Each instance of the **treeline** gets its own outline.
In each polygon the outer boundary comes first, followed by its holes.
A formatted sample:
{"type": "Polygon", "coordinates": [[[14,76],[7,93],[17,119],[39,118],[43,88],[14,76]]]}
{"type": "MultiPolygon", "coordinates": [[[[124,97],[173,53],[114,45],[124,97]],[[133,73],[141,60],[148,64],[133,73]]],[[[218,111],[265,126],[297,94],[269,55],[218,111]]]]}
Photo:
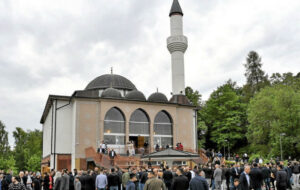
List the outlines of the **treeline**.
{"type": "Polygon", "coordinates": [[[199,145],[204,148],[208,148],[223,151],[225,146],[226,152],[230,151],[238,153],[259,154],[265,157],[280,157],[280,137],[282,141],[282,148],[284,157],[300,158],[300,72],[296,74],[290,73],[274,73],[269,77],[262,69],[262,61],[260,56],[254,50],[247,55],[245,69],[246,84],[240,87],[235,82],[230,79],[211,93],[209,99],[205,102],[201,100],[201,94],[189,87],[186,88],[186,94],[190,100],[194,105],[199,107],[198,116],[198,133],[199,145]]]}
{"type": "Polygon", "coordinates": [[[10,147],[8,139],[8,133],[4,124],[0,120],[0,169],[6,170],[11,169],[16,172],[21,170],[36,171],[40,171],[40,166],[42,154],[42,132],[38,130],[30,131],[31,130],[25,131],[21,128],[17,127],[15,131],[13,131],[13,135],[15,142],[15,147],[10,147]]]}

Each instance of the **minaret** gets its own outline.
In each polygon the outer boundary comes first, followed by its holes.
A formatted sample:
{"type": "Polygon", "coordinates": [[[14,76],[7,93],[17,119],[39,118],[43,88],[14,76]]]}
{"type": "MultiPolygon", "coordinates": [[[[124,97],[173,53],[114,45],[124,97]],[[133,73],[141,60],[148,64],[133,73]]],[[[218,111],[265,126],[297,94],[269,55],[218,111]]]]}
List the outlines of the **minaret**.
{"type": "Polygon", "coordinates": [[[172,69],[172,92],[173,96],[182,95],[186,94],[185,93],[185,85],[184,64],[184,54],[188,46],[188,42],[187,38],[183,34],[183,23],[182,19],[183,17],[183,13],[179,3],[178,0],[173,0],[173,3],[169,14],[170,18],[170,20],[171,36],[167,38],[167,47],[171,55],[172,69]]]}

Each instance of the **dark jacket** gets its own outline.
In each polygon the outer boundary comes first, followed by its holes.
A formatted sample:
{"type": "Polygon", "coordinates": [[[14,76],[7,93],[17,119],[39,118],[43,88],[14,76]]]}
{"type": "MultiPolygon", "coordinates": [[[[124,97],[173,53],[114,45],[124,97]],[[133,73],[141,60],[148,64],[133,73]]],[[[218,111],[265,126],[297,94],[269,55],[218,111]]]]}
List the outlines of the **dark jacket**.
{"type": "Polygon", "coordinates": [[[293,174],[299,174],[300,172],[300,166],[298,165],[293,165],[291,168],[293,174]]]}
{"type": "Polygon", "coordinates": [[[271,172],[269,168],[265,167],[263,167],[262,171],[263,179],[267,179],[270,178],[271,174],[271,172]]]}
{"type": "Polygon", "coordinates": [[[183,175],[175,177],[172,184],[172,188],[170,189],[175,190],[187,190],[189,187],[189,182],[187,177],[183,175]]]}
{"type": "Polygon", "coordinates": [[[85,190],[95,190],[95,182],[93,176],[90,175],[86,175],[85,178],[85,190]]]}
{"type": "Polygon", "coordinates": [[[116,152],[114,151],[110,151],[109,153],[109,157],[112,159],[114,159],[116,156],[116,152]],[[113,152],[114,154],[115,155],[112,154],[113,152]]]}
{"type": "Polygon", "coordinates": [[[142,172],[142,173],[140,177],[140,183],[145,184],[148,179],[148,173],[146,172],[142,172]]]}
{"type": "Polygon", "coordinates": [[[233,167],[231,170],[231,175],[233,179],[238,178],[239,178],[239,176],[240,172],[238,168],[233,167]]]}
{"type": "Polygon", "coordinates": [[[250,175],[251,181],[251,186],[253,189],[260,188],[261,188],[261,187],[263,184],[263,175],[260,169],[258,168],[252,168],[252,169],[249,175],[250,175]]]}
{"type": "Polygon", "coordinates": [[[190,185],[190,190],[209,190],[208,184],[206,180],[203,177],[199,176],[195,176],[191,181],[189,185],[190,185]]]}
{"type": "Polygon", "coordinates": [[[164,171],[163,174],[163,179],[165,183],[166,187],[169,187],[167,188],[171,187],[172,182],[173,178],[173,176],[172,172],[167,170],[168,171],[164,171]]]}
{"type": "Polygon", "coordinates": [[[245,173],[242,173],[239,179],[239,183],[241,183],[239,185],[242,190],[249,190],[251,185],[251,178],[249,175],[250,186],[248,183],[247,178],[245,173]]]}
{"type": "Polygon", "coordinates": [[[276,183],[277,188],[284,187],[286,188],[288,186],[287,182],[288,182],[287,174],[285,170],[283,169],[278,171],[277,170],[276,183]]]}
{"type": "Polygon", "coordinates": [[[81,190],[85,190],[86,179],[86,175],[83,175],[79,177],[79,178],[81,185],[81,190]]]}
{"type": "Polygon", "coordinates": [[[61,186],[61,179],[63,178],[59,177],[55,180],[54,188],[52,189],[56,190],[60,190],[61,186]]]}
{"type": "Polygon", "coordinates": [[[39,178],[34,178],[33,181],[32,185],[33,183],[33,190],[41,190],[41,179],[39,178]]]}
{"type": "Polygon", "coordinates": [[[109,174],[107,178],[108,184],[108,189],[112,186],[118,186],[120,184],[119,177],[116,173],[113,173],[109,174]]]}
{"type": "MultiPolygon", "coordinates": [[[[70,173],[69,176],[69,190],[74,190],[74,177],[72,173],[70,173]]],[[[95,189],[95,188],[94,187],[94,189],[95,189]]]]}

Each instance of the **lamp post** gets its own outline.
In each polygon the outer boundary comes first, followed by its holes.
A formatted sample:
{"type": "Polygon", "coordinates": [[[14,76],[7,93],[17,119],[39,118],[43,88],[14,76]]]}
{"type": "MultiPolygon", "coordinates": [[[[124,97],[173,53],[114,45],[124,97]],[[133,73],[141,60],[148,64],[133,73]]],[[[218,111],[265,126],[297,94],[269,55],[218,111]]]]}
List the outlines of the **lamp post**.
{"type": "Polygon", "coordinates": [[[281,162],[283,160],[283,156],[282,147],[282,139],[281,141],[282,137],[283,136],[287,135],[284,133],[280,133],[280,144],[281,158],[281,162]]]}
{"type": "Polygon", "coordinates": [[[226,139],[223,141],[225,142],[224,145],[224,159],[226,156],[225,150],[226,142],[228,142],[228,140],[226,139]]]}

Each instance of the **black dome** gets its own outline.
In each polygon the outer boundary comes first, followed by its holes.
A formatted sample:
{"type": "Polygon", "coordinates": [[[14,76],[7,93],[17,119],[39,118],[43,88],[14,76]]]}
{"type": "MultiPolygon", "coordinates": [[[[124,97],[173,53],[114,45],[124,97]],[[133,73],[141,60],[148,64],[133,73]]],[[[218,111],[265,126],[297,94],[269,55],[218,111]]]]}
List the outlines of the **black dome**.
{"type": "Polygon", "coordinates": [[[137,100],[146,101],[146,99],[143,93],[139,91],[135,90],[133,91],[132,91],[126,94],[125,98],[131,100],[137,100]]]}
{"type": "Polygon", "coordinates": [[[104,90],[101,95],[102,98],[118,98],[118,99],[122,98],[122,96],[120,92],[119,91],[119,90],[112,88],[108,88],[104,90]]]}
{"type": "Polygon", "coordinates": [[[168,102],[168,101],[167,97],[163,94],[158,92],[151,94],[148,99],[148,101],[153,102],[160,102],[164,103],[168,102]]]}
{"type": "Polygon", "coordinates": [[[113,74],[104,74],[106,75],[102,75],[96,78],[88,84],[85,90],[100,89],[113,88],[117,89],[132,90],[136,90],[136,88],[134,84],[131,81],[124,77],[119,75],[113,74]]]}

